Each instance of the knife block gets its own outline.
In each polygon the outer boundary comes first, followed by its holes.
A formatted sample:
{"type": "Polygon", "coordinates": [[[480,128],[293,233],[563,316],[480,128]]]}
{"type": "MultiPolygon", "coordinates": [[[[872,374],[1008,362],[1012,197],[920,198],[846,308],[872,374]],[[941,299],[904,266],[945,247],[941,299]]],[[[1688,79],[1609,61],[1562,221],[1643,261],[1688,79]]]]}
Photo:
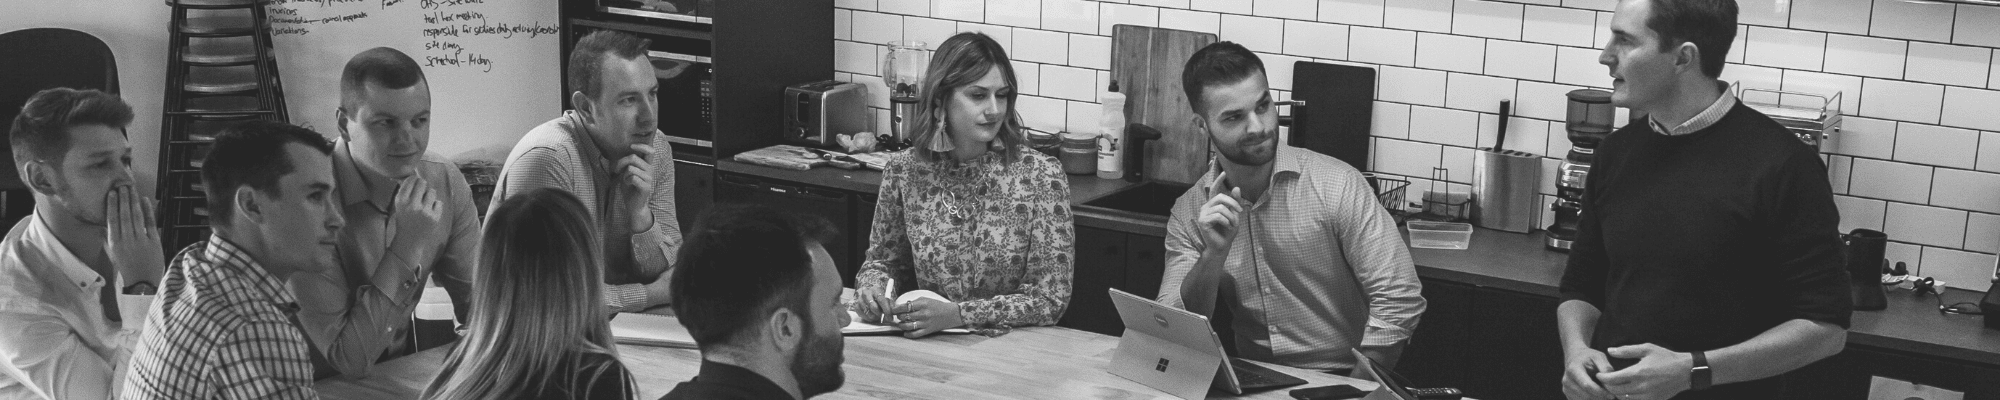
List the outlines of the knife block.
{"type": "Polygon", "coordinates": [[[1524,234],[1532,229],[1540,208],[1537,200],[1541,174],[1541,159],[1533,154],[1519,151],[1483,149],[1475,154],[1473,189],[1473,221],[1480,227],[1524,234]]]}

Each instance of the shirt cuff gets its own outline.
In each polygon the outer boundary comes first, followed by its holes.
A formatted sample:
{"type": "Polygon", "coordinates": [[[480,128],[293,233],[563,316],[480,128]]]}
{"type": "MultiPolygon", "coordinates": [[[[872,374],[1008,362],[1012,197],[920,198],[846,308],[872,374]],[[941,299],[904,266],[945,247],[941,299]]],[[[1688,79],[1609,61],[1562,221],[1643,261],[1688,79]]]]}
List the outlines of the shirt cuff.
{"type": "Polygon", "coordinates": [[[375,288],[385,296],[390,302],[399,306],[405,305],[404,295],[407,290],[422,290],[422,282],[418,281],[407,258],[392,248],[383,259],[381,263],[370,277],[370,281],[375,288]]]}
{"type": "Polygon", "coordinates": [[[645,286],[637,284],[624,284],[622,285],[608,285],[605,291],[606,303],[613,311],[622,312],[642,310],[646,306],[648,294],[645,286]]]}

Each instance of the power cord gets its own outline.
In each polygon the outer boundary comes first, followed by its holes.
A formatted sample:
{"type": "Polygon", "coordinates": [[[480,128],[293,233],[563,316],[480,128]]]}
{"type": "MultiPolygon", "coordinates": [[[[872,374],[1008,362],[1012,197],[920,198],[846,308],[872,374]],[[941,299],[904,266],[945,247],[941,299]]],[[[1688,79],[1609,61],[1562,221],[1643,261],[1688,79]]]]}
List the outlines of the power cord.
{"type": "Polygon", "coordinates": [[[1941,283],[1931,277],[1912,277],[1908,279],[1914,283],[1913,290],[1919,295],[1930,294],[1934,299],[1941,314],[1972,315],[1983,316],[1983,310],[1976,302],[1958,302],[1947,305],[1943,303],[1941,283]]]}

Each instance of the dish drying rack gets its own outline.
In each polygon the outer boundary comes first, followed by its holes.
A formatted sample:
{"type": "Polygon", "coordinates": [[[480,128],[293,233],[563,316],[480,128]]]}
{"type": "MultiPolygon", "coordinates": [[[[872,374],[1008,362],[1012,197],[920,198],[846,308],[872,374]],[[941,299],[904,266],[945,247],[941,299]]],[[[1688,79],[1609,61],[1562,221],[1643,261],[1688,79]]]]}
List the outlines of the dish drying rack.
{"type": "Polygon", "coordinates": [[[1805,92],[1776,90],[1743,87],[1738,83],[1731,83],[1731,90],[1743,104],[1770,117],[1792,131],[1803,142],[1817,150],[1821,149],[1824,141],[1829,138],[1831,133],[1839,131],[1842,123],[1842,92],[1836,92],[1830,95],[1805,92]],[[1809,103],[1817,101],[1817,106],[1807,106],[1765,103],[1747,100],[1750,93],[1769,93],[1781,103],[1796,101],[1809,103]]]}

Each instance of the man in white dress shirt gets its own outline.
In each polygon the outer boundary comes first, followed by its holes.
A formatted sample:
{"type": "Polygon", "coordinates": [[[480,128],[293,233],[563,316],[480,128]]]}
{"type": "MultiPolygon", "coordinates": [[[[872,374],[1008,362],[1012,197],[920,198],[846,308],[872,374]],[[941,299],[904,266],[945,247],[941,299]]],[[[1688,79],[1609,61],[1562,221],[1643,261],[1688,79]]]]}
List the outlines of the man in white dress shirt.
{"type": "Polygon", "coordinates": [[[35,212],[18,222],[0,242],[0,396],[0,399],[112,399],[166,262],[153,220],[153,201],[138,193],[130,166],[132,158],[124,127],[134,118],[130,107],[114,94],[54,87],[31,96],[11,126],[10,143],[22,179],[33,191],[35,212]]]}

